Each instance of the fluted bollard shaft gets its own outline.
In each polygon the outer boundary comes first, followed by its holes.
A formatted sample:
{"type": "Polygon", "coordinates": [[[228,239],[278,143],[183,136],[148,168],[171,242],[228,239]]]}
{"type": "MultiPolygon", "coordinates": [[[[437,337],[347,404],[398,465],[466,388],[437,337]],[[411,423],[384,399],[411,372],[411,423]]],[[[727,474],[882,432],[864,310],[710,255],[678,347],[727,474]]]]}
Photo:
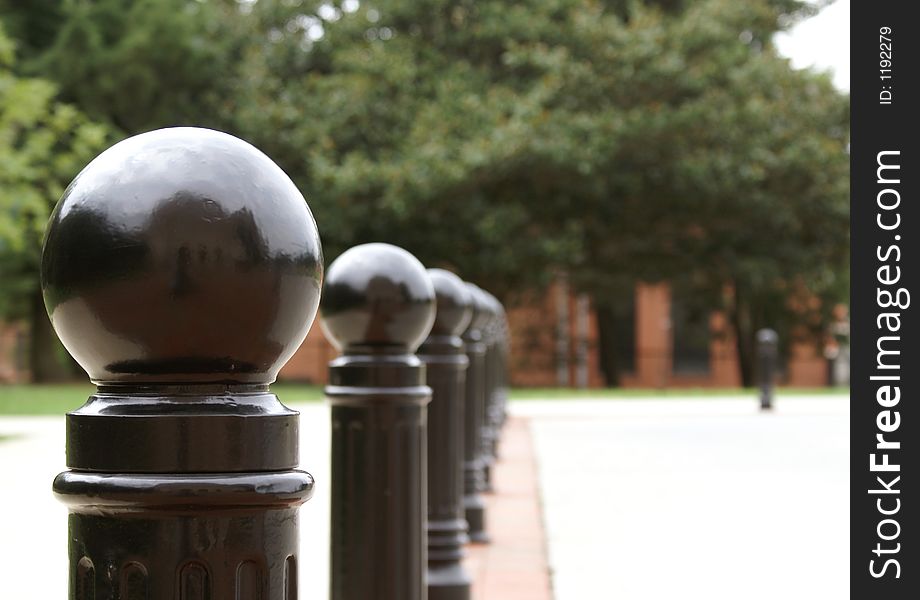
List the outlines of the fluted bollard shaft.
{"type": "Polygon", "coordinates": [[[435,297],[431,280],[421,263],[405,250],[386,244],[365,244],[346,251],[330,265],[324,289],[321,322],[326,335],[343,354],[331,362],[326,395],[331,403],[332,441],[330,600],[426,600],[427,539],[427,408],[432,392],[426,384],[425,366],[413,353],[428,334],[435,316],[435,297]]]}
{"type": "Polygon", "coordinates": [[[492,470],[498,456],[498,444],[500,432],[499,380],[500,374],[499,328],[501,321],[501,306],[497,299],[490,293],[483,291],[485,298],[488,316],[488,321],[483,330],[483,342],[485,346],[484,365],[484,406],[481,426],[484,482],[486,491],[493,491],[492,470]]]}
{"type": "Polygon", "coordinates": [[[486,528],[485,502],[481,494],[485,489],[485,451],[483,443],[482,429],[485,410],[485,357],[486,347],[483,341],[482,328],[487,324],[489,316],[483,293],[476,285],[466,283],[472,298],[473,314],[470,323],[462,336],[469,362],[467,373],[464,408],[464,496],[463,501],[466,519],[468,523],[470,540],[476,543],[487,543],[489,539],[486,528]]]}
{"type": "Polygon", "coordinates": [[[463,546],[468,540],[464,506],[464,462],[463,439],[466,372],[469,363],[460,334],[468,325],[472,316],[471,297],[463,281],[452,273],[439,269],[429,269],[437,298],[437,314],[431,333],[418,352],[427,369],[427,381],[432,390],[432,401],[429,407],[428,482],[428,600],[470,600],[471,580],[461,562],[464,555],[463,546]]]}
{"type": "Polygon", "coordinates": [[[502,306],[502,326],[500,332],[499,375],[500,409],[500,426],[504,426],[508,416],[508,405],[510,389],[510,359],[511,342],[510,335],[511,333],[506,312],[502,306]]]}
{"type": "Polygon", "coordinates": [[[302,195],[278,166],[252,146],[227,134],[195,128],[173,128],[142,134],[118,143],[89,164],[68,188],[51,217],[42,255],[42,288],[52,324],[64,344],[98,388],[85,405],[67,415],[67,470],[54,479],[53,492],[69,509],[70,600],[214,600],[232,598],[291,600],[297,597],[298,507],[313,494],[313,477],[298,469],[298,416],[268,390],[279,370],[302,342],[316,314],[322,275],[322,254],[315,223],[302,195]]]}
{"type": "Polygon", "coordinates": [[[496,381],[497,371],[496,367],[497,349],[494,337],[494,332],[491,327],[484,337],[485,352],[484,359],[484,409],[481,427],[484,463],[485,491],[493,491],[492,470],[497,458],[497,433],[495,421],[496,399],[496,381]]]}
{"type": "MultiPolygon", "coordinates": [[[[332,600],[387,599],[423,600],[426,563],[426,432],[426,405],[430,398],[430,390],[425,384],[424,367],[408,355],[398,356],[390,363],[387,375],[401,389],[391,394],[378,388],[372,392],[362,384],[374,377],[372,365],[364,364],[361,356],[349,355],[330,364],[330,381],[325,393],[331,404],[332,435],[331,528],[331,596],[332,600]]],[[[382,357],[373,357],[378,366],[382,357]]]]}
{"type": "Polygon", "coordinates": [[[503,342],[500,316],[493,333],[492,356],[491,360],[493,369],[492,382],[490,421],[492,432],[492,455],[497,461],[499,454],[499,445],[503,420],[504,388],[502,372],[503,368],[503,342]]]}

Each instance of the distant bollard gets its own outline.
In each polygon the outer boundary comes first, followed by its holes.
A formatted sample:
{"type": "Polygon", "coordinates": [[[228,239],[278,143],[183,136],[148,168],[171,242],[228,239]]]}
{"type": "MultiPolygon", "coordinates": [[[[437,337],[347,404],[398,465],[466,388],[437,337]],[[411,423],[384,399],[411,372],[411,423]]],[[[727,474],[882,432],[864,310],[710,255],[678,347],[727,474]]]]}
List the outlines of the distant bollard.
{"type": "Polygon", "coordinates": [[[484,474],[485,491],[494,491],[492,476],[492,470],[498,455],[498,444],[500,433],[499,401],[500,357],[500,331],[502,320],[500,302],[490,293],[483,291],[487,307],[488,321],[483,330],[483,342],[486,348],[485,356],[484,381],[484,409],[481,430],[483,448],[484,474]]]}
{"type": "Polygon", "coordinates": [[[227,134],[196,128],[171,128],[138,135],[117,144],[92,161],[66,190],[50,219],[42,255],[42,288],[49,315],[61,341],[98,387],[85,405],[67,415],[67,467],[54,481],[54,492],[69,508],[70,599],[75,600],[154,600],[230,598],[291,599],[297,595],[298,507],[312,495],[312,476],[296,469],[298,461],[298,414],[282,405],[268,386],[305,337],[317,311],[323,262],[316,225],[302,195],[282,170],[256,148],[227,134]]]}
{"type": "Polygon", "coordinates": [[[486,347],[483,341],[482,329],[489,321],[488,307],[483,292],[475,285],[467,283],[467,287],[471,294],[473,313],[470,323],[462,336],[469,362],[465,392],[464,437],[464,509],[469,528],[469,538],[474,543],[488,543],[489,539],[486,529],[485,503],[481,493],[485,489],[484,470],[484,454],[482,430],[484,410],[485,386],[484,376],[486,347]]]}
{"type": "Polygon", "coordinates": [[[419,350],[419,358],[426,364],[428,385],[433,389],[428,414],[428,600],[470,600],[471,579],[460,562],[464,555],[463,546],[468,540],[463,501],[463,480],[464,472],[463,435],[466,370],[469,363],[460,334],[467,328],[472,316],[472,297],[463,281],[452,273],[439,269],[429,269],[437,300],[437,314],[430,334],[419,350]]]}
{"type": "Polygon", "coordinates": [[[427,554],[426,547],[427,478],[426,411],[432,393],[426,383],[425,366],[414,353],[428,334],[435,319],[435,293],[430,277],[421,263],[406,250],[387,244],[374,243],[353,247],[337,258],[329,267],[323,292],[321,322],[328,339],[343,353],[330,363],[326,394],[332,405],[331,559],[331,600],[424,600],[427,594],[426,583],[427,554]]]}
{"type": "Polygon", "coordinates": [[[760,406],[762,410],[769,410],[773,409],[774,382],[778,352],[778,335],[773,329],[761,329],[756,334],[758,366],[758,372],[760,387],[760,406]]]}
{"type": "Polygon", "coordinates": [[[507,316],[503,305],[495,296],[490,294],[490,300],[493,307],[494,317],[492,324],[490,340],[490,358],[493,369],[490,398],[489,425],[491,429],[491,451],[493,456],[497,461],[502,429],[506,416],[507,389],[506,374],[507,334],[507,316]]]}
{"type": "Polygon", "coordinates": [[[510,390],[509,369],[510,346],[511,342],[510,328],[506,311],[502,305],[501,307],[502,321],[500,335],[499,391],[500,411],[500,426],[504,426],[508,415],[508,403],[510,390]]]}

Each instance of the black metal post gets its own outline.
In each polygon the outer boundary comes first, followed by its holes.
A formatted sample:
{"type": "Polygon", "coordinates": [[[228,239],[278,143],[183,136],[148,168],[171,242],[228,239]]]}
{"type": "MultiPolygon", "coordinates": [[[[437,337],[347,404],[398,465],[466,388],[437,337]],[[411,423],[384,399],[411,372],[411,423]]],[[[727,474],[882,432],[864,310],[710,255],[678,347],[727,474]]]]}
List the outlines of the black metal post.
{"type": "Polygon", "coordinates": [[[510,389],[509,370],[509,364],[511,337],[510,327],[507,315],[503,305],[501,305],[501,323],[499,353],[499,389],[500,413],[500,427],[503,427],[507,420],[508,412],[508,405],[510,389]]]}
{"type": "Polygon", "coordinates": [[[487,324],[489,319],[488,308],[482,291],[474,284],[466,283],[472,299],[473,314],[470,323],[462,336],[469,362],[465,392],[464,437],[464,494],[463,503],[471,541],[477,543],[488,543],[489,539],[486,529],[485,503],[481,493],[485,488],[485,480],[484,469],[485,465],[482,432],[484,409],[485,387],[484,377],[486,348],[483,342],[482,328],[487,324]]]}
{"type": "Polygon", "coordinates": [[[756,334],[758,362],[758,371],[760,383],[760,406],[762,411],[771,410],[773,406],[775,372],[778,355],[778,335],[773,329],[761,329],[756,334]]]}
{"type": "Polygon", "coordinates": [[[471,580],[461,562],[464,555],[463,546],[468,540],[463,501],[463,435],[466,371],[469,363],[460,334],[468,325],[472,317],[471,296],[463,281],[453,273],[440,269],[429,269],[437,300],[437,315],[430,334],[419,350],[419,357],[426,365],[428,385],[432,388],[432,400],[429,406],[428,429],[428,600],[470,600],[471,580]]]}
{"type": "Polygon", "coordinates": [[[483,342],[485,346],[484,369],[484,410],[482,419],[481,430],[483,448],[484,474],[485,491],[490,492],[495,491],[492,479],[492,469],[498,457],[499,419],[497,413],[499,409],[498,404],[499,373],[500,369],[499,342],[499,330],[501,322],[500,311],[500,303],[492,294],[483,290],[488,316],[487,324],[483,328],[483,342]]]}
{"type": "Polygon", "coordinates": [[[491,342],[491,367],[493,371],[490,398],[489,425],[491,433],[491,452],[494,460],[498,460],[502,428],[505,418],[505,407],[507,390],[505,384],[504,361],[506,338],[506,317],[503,305],[494,295],[489,294],[494,314],[490,338],[491,342]]]}
{"type": "Polygon", "coordinates": [[[331,600],[426,600],[426,549],[427,476],[426,411],[432,393],[425,380],[425,365],[413,353],[429,333],[435,318],[435,295],[431,279],[420,262],[403,249],[387,244],[365,244],[346,251],[329,266],[324,290],[321,322],[327,337],[343,354],[330,363],[327,395],[332,405],[331,557],[331,600]]]}
{"type": "Polygon", "coordinates": [[[282,405],[268,386],[305,337],[317,311],[322,273],[322,252],[313,216],[293,183],[269,158],[248,144],[224,133],[194,128],[173,128],[142,134],[118,143],[91,162],[68,188],[51,216],[42,255],[42,288],[51,321],[62,342],[99,388],[80,409],[67,414],[67,470],[54,480],[53,491],[69,508],[70,599],[75,600],[201,600],[233,598],[291,600],[297,597],[298,507],[312,495],[313,478],[298,469],[298,414],[282,405]]]}

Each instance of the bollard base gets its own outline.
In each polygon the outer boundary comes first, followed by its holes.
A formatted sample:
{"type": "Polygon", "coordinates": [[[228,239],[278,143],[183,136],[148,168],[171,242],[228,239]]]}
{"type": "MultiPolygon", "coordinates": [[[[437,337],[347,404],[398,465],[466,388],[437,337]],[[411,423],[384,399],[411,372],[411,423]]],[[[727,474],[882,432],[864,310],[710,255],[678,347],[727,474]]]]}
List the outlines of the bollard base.
{"type": "Polygon", "coordinates": [[[492,468],[493,460],[486,460],[483,466],[483,472],[482,491],[486,493],[494,493],[495,489],[492,480],[491,472],[492,468]]]}
{"type": "Polygon", "coordinates": [[[429,563],[428,578],[428,600],[470,600],[472,581],[461,565],[457,564],[440,566],[433,566],[429,563]]]}
{"type": "Polygon", "coordinates": [[[465,519],[454,519],[456,520],[428,521],[428,567],[427,572],[428,600],[469,600],[470,594],[471,579],[462,564],[465,554],[464,545],[470,541],[467,533],[468,525],[465,519]]]}
{"type": "Polygon", "coordinates": [[[491,542],[485,528],[485,506],[484,502],[480,496],[465,496],[464,501],[465,515],[469,526],[468,535],[470,542],[476,544],[486,544],[491,542]]]}

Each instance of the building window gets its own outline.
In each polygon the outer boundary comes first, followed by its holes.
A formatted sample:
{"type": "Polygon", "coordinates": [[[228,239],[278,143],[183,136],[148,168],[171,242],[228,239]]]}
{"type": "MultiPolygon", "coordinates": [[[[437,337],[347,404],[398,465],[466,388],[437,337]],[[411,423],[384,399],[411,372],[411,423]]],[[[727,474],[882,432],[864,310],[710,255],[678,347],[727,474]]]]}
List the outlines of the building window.
{"type": "Polygon", "coordinates": [[[599,351],[600,367],[608,386],[618,385],[620,375],[634,373],[636,368],[636,328],[635,293],[625,293],[617,296],[617,303],[607,302],[596,306],[599,340],[599,351]]]}
{"type": "Polygon", "coordinates": [[[710,370],[710,349],[711,335],[708,310],[701,307],[694,307],[683,301],[680,295],[680,289],[675,287],[672,292],[671,311],[672,341],[672,369],[675,374],[708,374],[710,370]]]}

